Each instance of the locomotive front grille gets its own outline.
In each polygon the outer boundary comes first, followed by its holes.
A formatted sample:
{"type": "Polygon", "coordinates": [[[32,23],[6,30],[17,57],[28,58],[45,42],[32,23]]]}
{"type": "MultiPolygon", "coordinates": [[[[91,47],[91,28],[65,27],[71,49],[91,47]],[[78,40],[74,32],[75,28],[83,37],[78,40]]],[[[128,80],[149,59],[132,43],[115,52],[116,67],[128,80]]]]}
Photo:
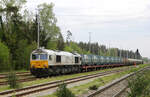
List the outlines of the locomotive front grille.
{"type": "Polygon", "coordinates": [[[48,68],[48,61],[43,60],[40,60],[36,61],[32,61],[30,62],[31,66],[31,68],[48,68]]]}

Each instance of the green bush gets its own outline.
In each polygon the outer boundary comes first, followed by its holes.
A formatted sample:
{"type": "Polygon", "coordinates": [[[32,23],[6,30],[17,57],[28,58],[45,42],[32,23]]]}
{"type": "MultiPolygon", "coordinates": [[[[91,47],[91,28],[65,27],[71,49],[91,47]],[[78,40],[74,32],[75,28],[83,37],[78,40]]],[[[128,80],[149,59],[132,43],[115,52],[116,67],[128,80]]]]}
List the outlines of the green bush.
{"type": "Polygon", "coordinates": [[[89,90],[97,90],[98,88],[98,86],[97,85],[93,85],[89,87],[89,90]]]}
{"type": "Polygon", "coordinates": [[[16,75],[16,73],[11,71],[8,75],[8,79],[7,79],[9,87],[12,88],[19,88],[20,86],[21,85],[17,82],[18,78],[16,75]]]}
{"type": "Polygon", "coordinates": [[[59,97],[75,97],[75,96],[68,88],[67,90],[67,85],[64,83],[60,84],[60,85],[57,90],[56,92],[56,96],[59,97]]]}
{"type": "Polygon", "coordinates": [[[141,73],[136,75],[128,80],[128,87],[130,88],[130,92],[128,94],[129,97],[150,97],[150,75],[149,77],[150,71],[146,71],[141,73]]]}
{"type": "Polygon", "coordinates": [[[9,54],[10,54],[9,51],[8,47],[5,45],[0,41],[0,63],[1,67],[0,65],[0,71],[8,70],[10,66],[9,65],[9,59],[10,61],[9,54]]]}

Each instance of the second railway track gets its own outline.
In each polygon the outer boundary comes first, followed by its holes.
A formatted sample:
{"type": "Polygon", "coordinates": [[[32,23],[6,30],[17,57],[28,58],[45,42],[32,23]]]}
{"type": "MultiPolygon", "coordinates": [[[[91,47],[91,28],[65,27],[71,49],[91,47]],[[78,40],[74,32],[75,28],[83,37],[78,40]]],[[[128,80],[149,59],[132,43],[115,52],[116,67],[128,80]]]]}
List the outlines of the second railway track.
{"type": "Polygon", "coordinates": [[[106,85],[102,87],[101,87],[96,91],[90,94],[85,96],[85,95],[82,97],[120,97],[121,94],[127,89],[127,85],[128,83],[126,79],[136,74],[137,73],[144,71],[145,69],[149,69],[150,67],[146,67],[148,68],[144,68],[134,73],[129,74],[124,76],[119,79],[113,81],[113,82],[106,85]]]}
{"type": "Polygon", "coordinates": [[[31,86],[19,89],[14,90],[10,90],[2,92],[0,92],[0,95],[3,97],[11,97],[13,95],[14,91],[16,95],[14,96],[19,97],[24,96],[34,93],[41,91],[42,91],[58,87],[60,83],[65,82],[63,83],[69,84],[85,80],[90,79],[97,77],[103,76],[115,73],[124,71],[130,69],[128,68],[124,69],[121,69],[117,70],[107,71],[95,74],[91,74],[83,76],[73,78],[67,79],[62,81],[62,80],[55,81],[42,84],[31,86]]]}

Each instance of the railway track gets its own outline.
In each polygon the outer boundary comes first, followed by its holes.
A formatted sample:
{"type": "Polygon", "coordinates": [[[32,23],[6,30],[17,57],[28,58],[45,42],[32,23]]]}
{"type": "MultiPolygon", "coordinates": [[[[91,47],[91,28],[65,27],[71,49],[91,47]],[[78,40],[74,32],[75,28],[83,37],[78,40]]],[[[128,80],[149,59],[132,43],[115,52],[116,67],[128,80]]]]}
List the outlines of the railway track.
{"type": "MultiPolygon", "coordinates": [[[[29,72],[16,72],[16,75],[20,77],[23,76],[31,76],[31,73],[29,72]]],[[[6,74],[7,73],[3,74],[0,74],[0,79],[8,78],[7,77],[8,73],[6,74]]]]}
{"type": "MultiPolygon", "coordinates": [[[[25,77],[27,78],[22,78],[17,81],[18,82],[26,82],[36,80],[38,78],[32,77],[25,77]]],[[[9,84],[8,83],[8,81],[0,81],[0,86],[5,85],[9,84]]]]}
{"type": "MultiPolygon", "coordinates": [[[[16,72],[16,74],[28,73],[30,72],[28,71],[24,72],[16,72]]],[[[6,73],[0,73],[0,77],[2,75],[6,75],[10,72],[6,73]]]]}
{"type": "Polygon", "coordinates": [[[0,92],[0,95],[2,95],[2,97],[11,97],[15,91],[15,94],[16,92],[15,96],[18,97],[24,96],[35,93],[37,92],[46,90],[55,88],[59,86],[59,84],[61,84],[63,82],[67,84],[77,83],[76,82],[87,80],[90,79],[97,77],[103,76],[115,73],[121,72],[130,69],[128,68],[124,69],[123,69],[108,71],[95,74],[91,74],[83,76],[73,78],[64,80],[63,81],[61,80],[50,82],[42,84],[31,86],[19,89],[4,91],[5,92],[0,92]]]}
{"type": "MultiPolygon", "coordinates": [[[[19,78],[17,82],[23,82],[32,81],[36,79],[36,78],[32,76],[30,72],[16,72],[16,76],[19,78]]],[[[5,85],[7,85],[9,83],[6,81],[8,73],[4,73],[6,74],[0,74],[0,79],[3,79],[1,80],[0,81],[0,86],[5,85]]]]}
{"type": "Polygon", "coordinates": [[[101,87],[96,91],[88,95],[88,96],[86,94],[86,97],[116,97],[120,97],[120,96],[127,88],[127,83],[128,83],[126,79],[130,77],[136,75],[134,74],[139,73],[145,70],[145,69],[149,69],[150,67],[145,67],[147,68],[144,68],[134,73],[132,73],[122,77],[122,78],[115,80],[111,83],[108,84],[102,87],[101,87]]]}
{"type": "MultiPolygon", "coordinates": [[[[23,73],[19,72],[15,74],[20,78],[20,77],[22,78],[17,81],[18,82],[24,82],[33,81],[37,79],[39,79],[34,77],[30,74],[32,73],[26,72],[21,72],[23,73]]],[[[0,86],[5,85],[9,84],[7,83],[9,82],[2,80],[4,81],[0,81],[0,86]]],[[[4,75],[6,76],[2,75],[4,76],[0,76],[1,79],[6,79],[7,78],[7,74],[4,75]]]]}

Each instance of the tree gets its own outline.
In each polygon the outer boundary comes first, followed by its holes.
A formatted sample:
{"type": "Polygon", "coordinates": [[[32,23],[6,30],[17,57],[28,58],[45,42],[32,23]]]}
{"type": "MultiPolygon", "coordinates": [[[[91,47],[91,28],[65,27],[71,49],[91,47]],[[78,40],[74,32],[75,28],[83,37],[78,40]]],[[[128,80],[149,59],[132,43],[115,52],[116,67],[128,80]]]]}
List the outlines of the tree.
{"type": "Polygon", "coordinates": [[[141,59],[141,56],[138,49],[137,49],[135,53],[135,55],[137,59],[141,59]]]}
{"type": "Polygon", "coordinates": [[[30,62],[29,64],[30,59],[30,55],[33,50],[36,49],[37,46],[35,42],[31,44],[29,44],[28,45],[27,40],[20,40],[18,44],[18,49],[16,49],[16,54],[17,52],[16,57],[16,61],[17,59],[16,64],[15,68],[16,67],[15,69],[24,69],[22,68],[26,69],[29,69],[29,66],[30,62]]]}
{"type": "Polygon", "coordinates": [[[70,30],[68,30],[67,33],[66,41],[69,46],[69,43],[71,39],[72,34],[70,30]]]}
{"type": "Polygon", "coordinates": [[[60,34],[58,39],[57,46],[58,50],[64,50],[64,44],[65,46],[64,40],[62,34],[60,34]]]}
{"type": "Polygon", "coordinates": [[[3,29],[4,31],[3,25],[2,16],[0,16],[0,40],[2,38],[3,34],[3,29]]]}
{"type": "MultiPolygon", "coordinates": [[[[0,20],[0,38],[3,43],[9,48],[10,56],[11,57],[9,60],[15,69],[21,69],[25,68],[28,69],[29,67],[29,60],[31,51],[36,48],[37,36],[37,14],[35,19],[31,16],[34,14],[28,12],[28,10],[26,9],[24,10],[24,14],[21,14],[20,11],[22,10],[22,6],[26,3],[26,0],[1,0],[0,3],[0,15],[1,13],[0,20]]],[[[57,20],[54,13],[53,12],[53,4],[45,4],[45,3],[38,6],[39,10],[40,22],[40,40],[41,46],[44,46],[51,49],[51,44],[54,44],[53,49],[63,50],[64,46],[64,41],[59,27],[56,25],[57,21],[57,20]]]]}
{"type": "Polygon", "coordinates": [[[10,58],[10,53],[8,47],[5,45],[0,41],[0,66],[1,64],[0,69],[1,71],[8,70],[10,67],[10,60],[9,62],[10,58]]]}
{"type": "Polygon", "coordinates": [[[19,40],[24,39],[23,27],[23,23],[21,15],[19,11],[20,11],[23,4],[25,4],[26,1],[24,0],[4,0],[0,1],[0,12],[2,16],[1,23],[2,27],[1,31],[2,31],[1,41],[7,45],[10,50],[11,58],[12,59],[11,64],[16,65],[16,55],[17,53],[15,52],[17,48],[19,40]]]}
{"type": "Polygon", "coordinates": [[[76,51],[78,53],[82,54],[82,50],[81,49],[78,45],[78,44],[74,42],[70,42],[70,43],[69,47],[67,44],[64,49],[66,51],[72,52],[76,51]]]}
{"type": "Polygon", "coordinates": [[[49,4],[44,3],[42,4],[41,4],[38,6],[39,10],[40,22],[41,26],[40,31],[40,45],[46,47],[47,43],[50,41],[57,41],[61,35],[61,33],[59,27],[56,25],[57,21],[57,20],[54,13],[53,14],[53,10],[54,4],[53,3],[49,4]]]}

